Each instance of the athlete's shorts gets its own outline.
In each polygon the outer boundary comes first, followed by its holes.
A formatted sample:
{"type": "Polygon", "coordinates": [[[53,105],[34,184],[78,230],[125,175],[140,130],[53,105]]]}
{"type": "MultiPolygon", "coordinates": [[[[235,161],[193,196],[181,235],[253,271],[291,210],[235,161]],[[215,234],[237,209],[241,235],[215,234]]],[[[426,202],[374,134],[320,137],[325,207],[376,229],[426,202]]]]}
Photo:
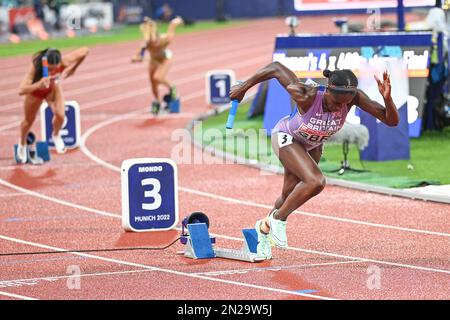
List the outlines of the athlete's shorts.
{"type": "Polygon", "coordinates": [[[272,148],[277,156],[278,158],[279,156],[279,150],[284,147],[285,147],[294,143],[298,143],[298,144],[303,146],[308,153],[317,148],[322,147],[323,143],[316,146],[311,147],[304,144],[300,141],[295,139],[294,137],[289,134],[282,131],[273,131],[272,133],[271,140],[272,148]]]}
{"type": "Polygon", "coordinates": [[[277,156],[279,156],[279,151],[280,149],[293,143],[293,139],[294,139],[290,134],[280,131],[274,131],[271,136],[271,140],[272,148],[277,156]]]}

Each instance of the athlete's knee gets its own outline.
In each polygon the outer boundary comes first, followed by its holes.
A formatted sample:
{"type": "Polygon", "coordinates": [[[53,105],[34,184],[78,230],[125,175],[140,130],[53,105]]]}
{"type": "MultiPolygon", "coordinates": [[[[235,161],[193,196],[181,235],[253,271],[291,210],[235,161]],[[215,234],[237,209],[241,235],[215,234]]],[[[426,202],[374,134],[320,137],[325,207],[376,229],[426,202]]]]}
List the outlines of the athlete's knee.
{"type": "Polygon", "coordinates": [[[322,175],[317,175],[309,179],[305,183],[312,194],[316,195],[320,193],[325,188],[326,184],[326,180],[324,176],[322,175]]]}
{"type": "Polygon", "coordinates": [[[28,117],[23,120],[22,119],[21,126],[23,128],[30,128],[34,122],[35,118],[36,117],[28,117]]]}
{"type": "Polygon", "coordinates": [[[54,114],[55,120],[58,121],[62,121],[60,122],[64,121],[65,115],[64,111],[57,110],[54,114]]]}
{"type": "Polygon", "coordinates": [[[164,81],[164,77],[163,76],[159,74],[155,74],[154,76],[153,74],[152,80],[157,83],[160,83],[164,81]]]}

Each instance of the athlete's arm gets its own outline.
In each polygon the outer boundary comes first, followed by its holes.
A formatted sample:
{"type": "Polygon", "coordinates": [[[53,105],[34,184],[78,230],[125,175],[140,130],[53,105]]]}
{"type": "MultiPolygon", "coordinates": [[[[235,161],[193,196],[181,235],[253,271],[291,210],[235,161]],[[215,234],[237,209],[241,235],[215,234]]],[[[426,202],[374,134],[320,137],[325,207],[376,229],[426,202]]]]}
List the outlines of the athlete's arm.
{"type": "Polygon", "coordinates": [[[31,64],[29,69],[22,80],[19,87],[19,95],[24,95],[29,94],[33,92],[38,89],[48,87],[50,84],[50,79],[48,78],[41,78],[39,82],[38,80],[35,84],[33,81],[35,74],[35,68],[33,64],[31,64]]]}
{"type": "Polygon", "coordinates": [[[393,100],[391,96],[391,89],[390,78],[387,72],[384,72],[383,77],[383,82],[375,76],[375,79],[377,82],[380,93],[383,97],[385,106],[369,98],[362,90],[358,90],[354,100],[353,99],[352,104],[359,106],[363,110],[370,114],[384,123],[389,126],[397,126],[399,122],[399,115],[397,109],[393,100]]]}
{"type": "Polygon", "coordinates": [[[183,24],[184,22],[182,18],[181,17],[177,17],[173,19],[172,19],[168,27],[168,30],[165,38],[169,43],[174,39],[175,35],[175,31],[177,26],[183,24]]]}
{"type": "Polygon", "coordinates": [[[146,50],[147,50],[147,43],[143,43],[137,52],[136,52],[135,56],[132,57],[131,62],[142,62],[143,60],[144,55],[146,50]]]}
{"type": "Polygon", "coordinates": [[[75,73],[75,72],[78,67],[84,60],[88,54],[89,52],[89,48],[87,47],[82,47],[66,55],[62,58],[62,63],[63,67],[67,69],[65,73],[65,78],[67,78],[75,73]]]}
{"type": "Polygon", "coordinates": [[[277,62],[272,62],[255,73],[254,75],[244,82],[233,87],[230,91],[230,99],[241,101],[248,90],[255,85],[264,81],[275,78],[285,88],[292,98],[299,106],[302,105],[308,107],[309,103],[314,96],[315,90],[300,82],[295,74],[281,63],[277,62]]]}

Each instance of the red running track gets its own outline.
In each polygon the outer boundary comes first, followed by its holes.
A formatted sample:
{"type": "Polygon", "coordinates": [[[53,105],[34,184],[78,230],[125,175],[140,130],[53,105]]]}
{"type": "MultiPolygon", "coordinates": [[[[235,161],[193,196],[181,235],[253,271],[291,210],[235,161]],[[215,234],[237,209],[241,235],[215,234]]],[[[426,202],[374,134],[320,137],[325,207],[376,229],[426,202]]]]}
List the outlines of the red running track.
{"type": "MultiPolygon", "coordinates": [[[[450,236],[449,209],[447,205],[410,200],[328,186],[321,194],[307,203],[288,220],[289,250],[274,249],[274,260],[255,264],[218,259],[195,261],[176,255],[183,247],[179,243],[163,251],[126,251],[110,253],[39,255],[0,258],[0,299],[341,299],[448,299],[450,295],[450,236]],[[81,273],[80,289],[74,289],[71,275],[78,269],[81,273]],[[379,281],[372,282],[377,273],[379,281]]],[[[147,112],[151,97],[144,65],[127,64],[138,43],[95,47],[76,75],[63,84],[66,98],[80,102],[84,146],[63,156],[52,154],[52,161],[42,167],[16,166],[12,160],[12,145],[16,143],[22,103],[13,92],[26,67],[22,58],[0,60],[0,66],[11,81],[0,80],[0,121],[0,253],[7,252],[165,245],[178,236],[179,231],[140,234],[126,233],[121,228],[120,177],[118,169],[124,159],[142,157],[170,157],[177,143],[171,137],[175,130],[185,127],[192,117],[206,111],[204,92],[204,73],[212,69],[232,68],[242,80],[271,60],[274,36],[286,31],[283,19],[254,21],[238,27],[178,36],[173,46],[175,60],[169,76],[176,81],[182,100],[182,113],[173,116],[151,117],[147,112]]],[[[204,159],[203,164],[179,164],[180,218],[198,209],[207,213],[211,221],[210,231],[215,235],[220,246],[238,248],[242,245],[240,229],[251,227],[256,220],[267,213],[280,191],[282,176],[262,174],[259,170],[235,164],[204,164],[218,159],[196,151],[204,159]]],[[[335,30],[329,18],[302,18],[301,25],[306,32],[317,31],[317,24],[325,31],[335,30]]],[[[38,120],[33,130],[38,131],[38,120]]]]}

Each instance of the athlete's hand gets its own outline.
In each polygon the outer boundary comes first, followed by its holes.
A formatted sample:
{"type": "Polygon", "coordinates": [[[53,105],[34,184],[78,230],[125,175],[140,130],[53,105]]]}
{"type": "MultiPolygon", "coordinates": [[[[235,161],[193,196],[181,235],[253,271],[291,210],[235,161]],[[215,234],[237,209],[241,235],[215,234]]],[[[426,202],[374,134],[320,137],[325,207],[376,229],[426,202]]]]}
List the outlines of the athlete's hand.
{"type": "Polygon", "coordinates": [[[50,84],[50,78],[48,77],[44,77],[42,78],[37,82],[38,86],[38,89],[42,89],[49,88],[50,84]]]}
{"type": "Polygon", "coordinates": [[[387,71],[386,70],[383,74],[383,81],[381,81],[375,74],[374,77],[377,82],[378,86],[378,87],[380,94],[384,97],[382,98],[387,99],[391,98],[391,88],[390,77],[387,71]]]}
{"type": "Polygon", "coordinates": [[[235,85],[232,87],[231,88],[229,94],[231,100],[237,100],[240,102],[241,102],[245,95],[246,91],[243,85],[243,83],[235,85]]]}
{"type": "Polygon", "coordinates": [[[137,56],[134,56],[131,60],[132,63],[141,62],[143,61],[143,58],[139,55],[135,55],[137,56]]]}
{"type": "Polygon", "coordinates": [[[178,16],[177,17],[171,20],[171,24],[173,24],[177,26],[183,24],[184,22],[182,18],[178,16]]]}

